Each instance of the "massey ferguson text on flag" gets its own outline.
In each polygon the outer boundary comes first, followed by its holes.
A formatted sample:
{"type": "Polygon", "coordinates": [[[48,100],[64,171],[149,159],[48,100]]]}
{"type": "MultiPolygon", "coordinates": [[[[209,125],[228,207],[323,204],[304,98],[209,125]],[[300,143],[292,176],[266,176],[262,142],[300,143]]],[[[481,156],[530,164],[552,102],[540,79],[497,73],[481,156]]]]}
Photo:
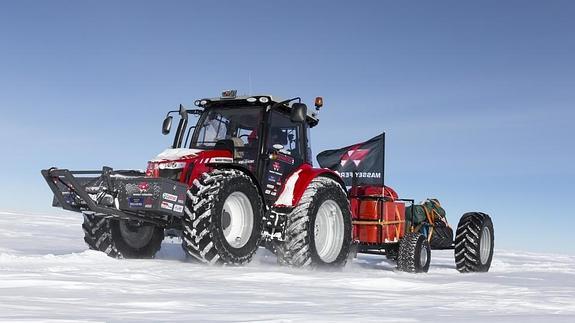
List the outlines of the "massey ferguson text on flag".
{"type": "Polygon", "coordinates": [[[347,186],[358,185],[383,185],[384,158],[385,142],[385,133],[383,133],[365,142],[338,149],[324,151],[317,155],[317,161],[321,167],[332,169],[339,174],[347,186]],[[355,175],[355,183],[352,182],[355,175]]]}

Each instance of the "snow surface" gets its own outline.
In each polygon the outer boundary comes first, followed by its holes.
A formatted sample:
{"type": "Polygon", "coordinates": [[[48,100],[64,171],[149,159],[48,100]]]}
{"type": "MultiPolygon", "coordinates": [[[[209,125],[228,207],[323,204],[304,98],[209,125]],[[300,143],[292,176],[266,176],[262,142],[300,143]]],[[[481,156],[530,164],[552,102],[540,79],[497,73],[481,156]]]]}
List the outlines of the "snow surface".
{"type": "Polygon", "coordinates": [[[210,267],[186,262],[178,240],[166,240],[156,260],[117,260],[87,249],[82,240],[81,215],[62,211],[58,216],[19,214],[0,212],[0,321],[187,321],[259,321],[272,322],[317,321],[406,322],[427,321],[476,322],[497,321],[552,321],[575,322],[575,257],[497,250],[491,272],[484,274],[459,274],[455,269],[451,251],[434,251],[430,272],[426,274],[409,274],[395,271],[393,264],[378,256],[361,255],[341,271],[332,272],[291,269],[277,266],[272,255],[261,248],[253,262],[244,267],[210,267]]]}

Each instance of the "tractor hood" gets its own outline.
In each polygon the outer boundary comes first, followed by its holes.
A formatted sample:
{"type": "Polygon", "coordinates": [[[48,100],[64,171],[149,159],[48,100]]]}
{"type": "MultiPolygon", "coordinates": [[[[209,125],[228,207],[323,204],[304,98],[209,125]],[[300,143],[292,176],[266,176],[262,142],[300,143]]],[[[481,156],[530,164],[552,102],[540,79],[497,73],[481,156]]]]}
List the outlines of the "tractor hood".
{"type": "Polygon", "coordinates": [[[197,157],[203,150],[198,149],[178,148],[170,148],[165,150],[150,161],[150,162],[154,162],[171,161],[183,159],[188,159],[197,157]]]}
{"type": "Polygon", "coordinates": [[[232,153],[226,150],[209,150],[181,148],[171,148],[165,150],[148,162],[148,166],[146,172],[146,176],[151,177],[162,177],[171,179],[176,181],[180,180],[184,170],[190,164],[194,165],[192,168],[195,175],[200,174],[208,170],[207,164],[214,163],[233,163],[232,153]]]}

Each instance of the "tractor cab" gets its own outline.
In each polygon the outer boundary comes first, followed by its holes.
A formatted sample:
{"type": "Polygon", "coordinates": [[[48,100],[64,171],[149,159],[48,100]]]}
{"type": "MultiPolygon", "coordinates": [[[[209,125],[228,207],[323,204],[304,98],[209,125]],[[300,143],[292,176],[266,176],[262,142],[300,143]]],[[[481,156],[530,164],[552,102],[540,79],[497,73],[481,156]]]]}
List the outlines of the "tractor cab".
{"type": "MultiPolygon", "coordinates": [[[[169,134],[172,120],[171,113],[177,112],[181,116],[172,146],[165,154],[175,151],[179,152],[182,158],[188,157],[188,162],[195,163],[207,159],[202,157],[208,155],[212,158],[220,157],[220,162],[228,162],[249,171],[260,184],[269,203],[277,198],[279,189],[287,176],[303,164],[312,164],[312,155],[310,146],[309,129],[319,123],[316,113],[309,113],[306,105],[298,98],[287,100],[279,100],[269,96],[236,96],[236,91],[224,91],[221,97],[195,100],[196,109],[187,109],[181,106],[179,111],[170,111],[163,125],[163,134],[169,134]],[[195,124],[188,127],[188,118],[190,114],[198,116],[195,124]],[[194,161],[190,160],[189,156],[195,156],[194,161]],[[188,151],[190,155],[184,156],[188,151]]],[[[322,105],[316,105],[317,109],[322,105]]]]}

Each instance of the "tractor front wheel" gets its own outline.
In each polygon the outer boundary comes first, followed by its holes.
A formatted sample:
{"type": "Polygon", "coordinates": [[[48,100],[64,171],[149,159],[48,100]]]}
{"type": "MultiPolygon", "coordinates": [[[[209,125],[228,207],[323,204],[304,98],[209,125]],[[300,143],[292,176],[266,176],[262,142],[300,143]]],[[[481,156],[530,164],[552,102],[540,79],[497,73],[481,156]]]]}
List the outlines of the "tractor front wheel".
{"type": "Polygon", "coordinates": [[[203,175],[200,179],[196,180],[188,192],[188,199],[185,209],[184,219],[183,242],[182,246],[188,255],[202,262],[213,264],[220,264],[239,265],[247,263],[251,260],[261,242],[263,221],[263,204],[257,188],[251,178],[241,171],[233,169],[217,169],[203,175]]]}
{"type": "Polygon", "coordinates": [[[115,247],[124,258],[133,258],[137,259],[148,258],[154,258],[155,254],[160,250],[162,242],[164,238],[164,229],[153,224],[134,221],[110,219],[111,236],[115,247]]]}

